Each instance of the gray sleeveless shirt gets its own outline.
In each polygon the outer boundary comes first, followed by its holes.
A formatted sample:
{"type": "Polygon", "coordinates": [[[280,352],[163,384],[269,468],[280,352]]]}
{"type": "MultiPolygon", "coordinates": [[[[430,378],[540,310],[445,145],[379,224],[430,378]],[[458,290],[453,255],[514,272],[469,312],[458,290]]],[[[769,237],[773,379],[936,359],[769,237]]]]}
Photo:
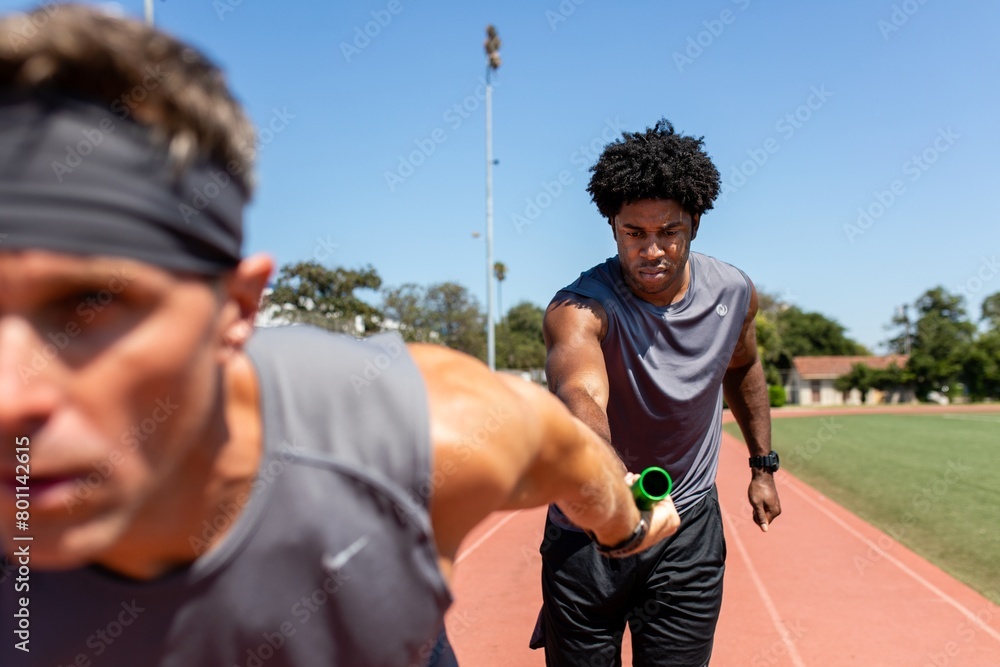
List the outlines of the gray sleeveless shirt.
{"type": "Polygon", "coordinates": [[[381,335],[363,342],[306,327],[257,330],[247,349],[260,378],[265,452],[253,490],[240,506],[224,507],[188,541],[199,558],[190,566],[151,582],[133,582],[95,568],[58,572],[31,572],[29,593],[15,593],[13,575],[0,580],[0,665],[76,665],[132,667],[421,667],[431,653],[451,597],[440,572],[428,517],[431,451],[426,390],[421,376],[398,336],[381,335]],[[15,649],[12,622],[17,596],[30,597],[30,654],[15,649]],[[216,549],[203,553],[212,532],[232,528],[216,549]]]}
{"type": "Polygon", "coordinates": [[[721,439],[722,381],[740,334],[750,301],[749,279],[738,268],[694,251],[689,255],[690,279],[688,291],[679,302],[661,308],[636,297],[624,281],[617,256],[583,273],[578,279],[555,296],[557,300],[565,292],[596,299],[607,313],[608,328],[602,343],[610,390],[607,412],[613,443],[630,471],[638,472],[651,465],[663,466],[675,481],[672,498],[681,515],[706,495],[714,485],[721,439]]]}

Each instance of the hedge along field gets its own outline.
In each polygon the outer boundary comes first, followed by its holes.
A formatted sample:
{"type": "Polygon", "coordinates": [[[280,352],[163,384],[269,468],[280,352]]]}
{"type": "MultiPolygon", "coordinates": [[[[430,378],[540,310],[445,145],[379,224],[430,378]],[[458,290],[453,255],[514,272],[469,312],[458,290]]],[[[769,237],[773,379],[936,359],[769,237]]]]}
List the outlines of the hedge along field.
{"type": "MultiPolygon", "coordinates": [[[[772,447],[780,453],[783,468],[994,601],[1000,604],[1000,413],[873,415],[839,415],[832,411],[829,416],[772,419],[772,447]]],[[[877,562],[878,554],[860,554],[855,563],[860,572],[877,562]]],[[[723,428],[742,440],[738,426],[731,422],[723,428]]]]}

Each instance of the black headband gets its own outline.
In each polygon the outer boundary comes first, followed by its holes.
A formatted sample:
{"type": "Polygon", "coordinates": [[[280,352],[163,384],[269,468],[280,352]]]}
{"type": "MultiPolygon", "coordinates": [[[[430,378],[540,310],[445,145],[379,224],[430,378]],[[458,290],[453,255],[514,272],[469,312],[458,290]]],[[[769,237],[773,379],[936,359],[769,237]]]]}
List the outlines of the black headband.
{"type": "Polygon", "coordinates": [[[241,258],[243,208],[248,198],[241,182],[221,167],[203,160],[179,169],[162,143],[154,140],[153,131],[92,104],[71,99],[21,95],[0,97],[0,235],[0,250],[40,249],[77,254],[127,257],[173,270],[215,275],[235,266],[241,258]]]}

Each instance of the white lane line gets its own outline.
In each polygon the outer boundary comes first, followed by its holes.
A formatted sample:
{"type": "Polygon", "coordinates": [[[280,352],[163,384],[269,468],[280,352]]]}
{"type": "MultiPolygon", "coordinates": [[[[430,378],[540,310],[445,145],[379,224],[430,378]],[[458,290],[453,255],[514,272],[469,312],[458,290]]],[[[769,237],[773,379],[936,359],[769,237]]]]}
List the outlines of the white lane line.
{"type": "Polygon", "coordinates": [[[752,562],[734,523],[727,512],[722,512],[726,527],[726,534],[731,537],[739,552],[761,597],[775,627],[788,649],[789,656],[796,667],[805,667],[805,664],[798,653],[793,639],[782,621],[774,604],[752,562]]]}
{"type": "Polygon", "coordinates": [[[957,414],[945,414],[940,416],[945,419],[965,421],[973,421],[1000,424],[1000,417],[991,418],[987,416],[963,415],[957,414]]]}
{"type": "Polygon", "coordinates": [[[846,523],[826,508],[821,505],[805,491],[799,488],[797,484],[793,484],[786,481],[783,486],[790,488],[817,509],[858,539],[880,554],[882,558],[894,564],[902,571],[954,608],[976,626],[1000,642],[1000,633],[982,621],[979,617],[953,598],[938,588],[883,549],[846,523]]]}
{"type": "Polygon", "coordinates": [[[467,557],[484,543],[504,525],[524,510],[516,510],[505,517],[483,535],[460,554],[455,561],[456,565],[467,557]]]}

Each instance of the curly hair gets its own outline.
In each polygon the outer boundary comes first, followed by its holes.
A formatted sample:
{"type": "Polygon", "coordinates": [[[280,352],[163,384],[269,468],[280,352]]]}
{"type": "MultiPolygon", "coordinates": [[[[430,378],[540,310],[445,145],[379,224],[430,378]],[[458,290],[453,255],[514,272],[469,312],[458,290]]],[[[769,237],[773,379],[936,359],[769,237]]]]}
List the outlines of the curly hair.
{"type": "Polygon", "coordinates": [[[669,121],[661,118],[654,127],[635,133],[624,132],[621,139],[607,145],[596,163],[590,170],[593,174],[587,189],[601,214],[611,222],[625,204],[645,199],[670,199],[678,201],[684,210],[699,215],[710,209],[720,190],[720,174],[703,148],[703,137],[697,138],[677,134],[669,121]]]}

